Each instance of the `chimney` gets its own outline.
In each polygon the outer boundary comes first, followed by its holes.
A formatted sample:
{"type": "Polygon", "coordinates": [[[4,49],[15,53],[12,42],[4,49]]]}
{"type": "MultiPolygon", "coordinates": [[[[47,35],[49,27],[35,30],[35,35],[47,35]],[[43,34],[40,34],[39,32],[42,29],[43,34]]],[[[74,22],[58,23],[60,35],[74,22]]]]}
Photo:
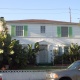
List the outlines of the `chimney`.
{"type": "Polygon", "coordinates": [[[2,19],[4,19],[4,17],[0,17],[2,19]]]}

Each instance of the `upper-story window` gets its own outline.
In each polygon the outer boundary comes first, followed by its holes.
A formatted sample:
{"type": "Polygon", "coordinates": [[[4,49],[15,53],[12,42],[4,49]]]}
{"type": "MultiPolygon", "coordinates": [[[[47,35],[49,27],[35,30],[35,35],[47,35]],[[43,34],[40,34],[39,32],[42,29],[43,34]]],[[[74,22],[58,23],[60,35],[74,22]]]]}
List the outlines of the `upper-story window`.
{"type": "Polygon", "coordinates": [[[16,36],[23,36],[23,26],[16,26],[16,36]]]}
{"type": "Polygon", "coordinates": [[[45,26],[41,26],[41,30],[40,28],[41,32],[41,33],[45,33],[45,26]]]}
{"type": "Polygon", "coordinates": [[[57,29],[57,33],[58,37],[72,37],[72,27],[64,26],[58,26],[57,29]]]}
{"type": "Polygon", "coordinates": [[[11,25],[11,36],[14,36],[12,37],[16,36],[20,36],[23,37],[21,36],[27,37],[28,33],[28,25],[11,25]]]}
{"type": "Polygon", "coordinates": [[[61,37],[68,37],[68,27],[61,27],[61,37]]]}

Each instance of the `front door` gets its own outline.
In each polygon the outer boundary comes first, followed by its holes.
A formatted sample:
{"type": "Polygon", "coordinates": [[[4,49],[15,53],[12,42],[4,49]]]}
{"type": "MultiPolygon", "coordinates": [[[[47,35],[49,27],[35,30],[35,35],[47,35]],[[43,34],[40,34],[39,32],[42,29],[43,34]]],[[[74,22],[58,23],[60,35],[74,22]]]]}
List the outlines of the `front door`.
{"type": "Polygon", "coordinates": [[[39,58],[39,63],[48,63],[48,54],[47,45],[40,45],[39,58]]]}

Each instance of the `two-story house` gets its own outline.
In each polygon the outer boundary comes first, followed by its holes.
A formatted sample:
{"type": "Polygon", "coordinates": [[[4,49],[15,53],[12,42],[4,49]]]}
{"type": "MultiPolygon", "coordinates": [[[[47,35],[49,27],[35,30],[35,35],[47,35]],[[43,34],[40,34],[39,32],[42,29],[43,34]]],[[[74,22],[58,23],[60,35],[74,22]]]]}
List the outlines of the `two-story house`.
{"type": "Polygon", "coordinates": [[[26,46],[28,44],[33,44],[34,46],[34,43],[39,42],[40,45],[40,49],[42,49],[37,55],[37,63],[51,63],[54,59],[54,50],[56,49],[58,50],[58,54],[60,55],[64,53],[69,45],[72,43],[76,43],[80,44],[80,27],[78,23],[63,22],[61,21],[45,20],[32,19],[28,20],[17,20],[7,21],[9,32],[11,35],[13,40],[14,39],[20,40],[20,43],[24,46],[26,46]]]}

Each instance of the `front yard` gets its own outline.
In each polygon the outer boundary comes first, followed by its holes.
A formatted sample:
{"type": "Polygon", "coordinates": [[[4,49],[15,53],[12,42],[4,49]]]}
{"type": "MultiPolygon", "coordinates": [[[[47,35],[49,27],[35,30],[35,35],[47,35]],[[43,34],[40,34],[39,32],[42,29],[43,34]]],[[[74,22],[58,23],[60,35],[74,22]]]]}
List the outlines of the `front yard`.
{"type": "Polygon", "coordinates": [[[45,70],[58,69],[64,69],[68,67],[66,66],[27,66],[27,68],[23,70],[45,70]]]}

